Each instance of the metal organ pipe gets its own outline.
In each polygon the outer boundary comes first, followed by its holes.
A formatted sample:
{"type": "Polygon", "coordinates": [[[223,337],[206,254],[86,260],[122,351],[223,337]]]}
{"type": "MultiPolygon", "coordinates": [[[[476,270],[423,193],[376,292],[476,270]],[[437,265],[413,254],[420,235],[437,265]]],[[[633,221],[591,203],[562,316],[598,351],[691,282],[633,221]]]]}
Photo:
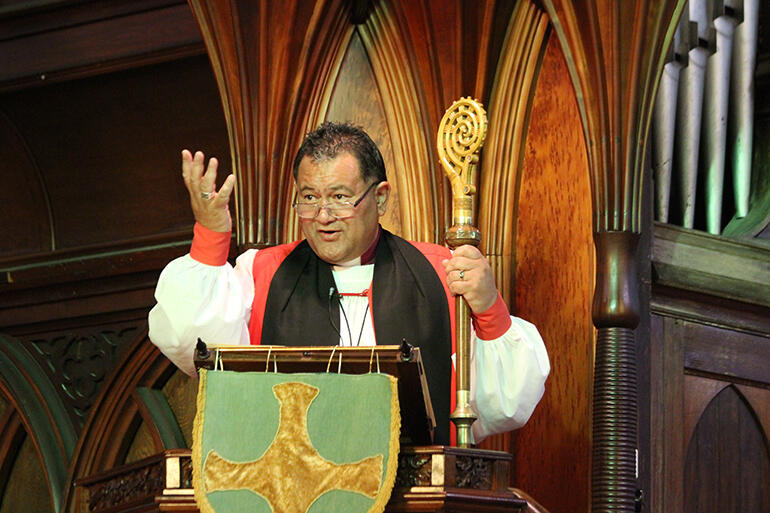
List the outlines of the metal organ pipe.
{"type": "Polygon", "coordinates": [[[743,20],[735,29],[734,51],[730,102],[731,106],[731,114],[728,129],[729,139],[732,150],[731,154],[736,214],[737,218],[745,217],[749,209],[749,201],[753,139],[754,87],[754,77],[756,62],[756,48],[757,44],[759,0],[743,0],[743,20]]]}
{"type": "Polygon", "coordinates": [[[725,200],[729,198],[724,188],[726,171],[731,171],[735,211],[727,213],[737,219],[747,216],[749,208],[753,141],[754,81],[757,55],[759,0],[691,0],[684,10],[672,43],[671,55],[663,68],[654,109],[652,129],[652,164],[655,182],[655,217],[657,221],[679,223],[686,228],[694,228],[696,207],[705,213],[705,229],[712,234],[723,234],[722,223],[725,200]],[[682,218],[671,219],[672,200],[682,218]],[[671,199],[672,185],[677,188],[678,195],[671,199]]]}
{"type": "Polygon", "coordinates": [[[656,209],[655,213],[656,221],[668,223],[671,179],[673,160],[679,78],[682,64],[676,60],[672,60],[664,65],[653,114],[653,127],[652,150],[653,168],[655,183],[655,200],[656,209]]]}
{"type": "Polygon", "coordinates": [[[730,74],[735,18],[724,14],[713,19],[713,32],[709,35],[715,39],[716,50],[708,59],[706,70],[706,79],[704,95],[704,120],[701,134],[700,168],[705,171],[705,189],[706,225],[708,233],[721,234],[724,173],[725,164],[730,74]]]}
{"type": "MultiPolygon", "coordinates": [[[[690,42],[690,49],[687,55],[687,64],[681,71],[678,91],[679,99],[676,116],[676,167],[680,188],[679,206],[682,213],[682,227],[693,228],[694,224],[698,164],[706,65],[710,52],[701,46],[697,31],[701,30],[695,21],[679,25],[685,36],[682,40],[690,42]]],[[[692,0],[689,4],[689,19],[702,19],[707,11],[706,0],[692,0]]]]}

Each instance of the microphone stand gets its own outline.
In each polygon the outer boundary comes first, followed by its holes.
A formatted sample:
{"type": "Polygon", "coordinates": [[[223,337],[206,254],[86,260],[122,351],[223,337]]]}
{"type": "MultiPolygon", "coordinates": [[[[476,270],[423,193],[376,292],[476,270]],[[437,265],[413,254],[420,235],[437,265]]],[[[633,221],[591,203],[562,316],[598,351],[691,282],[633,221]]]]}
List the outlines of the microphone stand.
{"type": "MultiPolygon", "coordinates": [[[[479,246],[482,234],[474,225],[474,206],[473,197],[476,192],[476,168],[478,161],[478,153],[483,145],[487,129],[487,118],[486,113],[480,103],[468,97],[456,101],[447,109],[440,124],[437,137],[437,146],[440,162],[450,182],[452,193],[452,226],[445,234],[446,243],[453,250],[460,246],[467,244],[479,246]]],[[[450,417],[456,428],[457,447],[466,448],[471,447],[471,425],[478,417],[470,404],[470,309],[465,299],[461,296],[456,296],[456,406],[450,417]]]]}

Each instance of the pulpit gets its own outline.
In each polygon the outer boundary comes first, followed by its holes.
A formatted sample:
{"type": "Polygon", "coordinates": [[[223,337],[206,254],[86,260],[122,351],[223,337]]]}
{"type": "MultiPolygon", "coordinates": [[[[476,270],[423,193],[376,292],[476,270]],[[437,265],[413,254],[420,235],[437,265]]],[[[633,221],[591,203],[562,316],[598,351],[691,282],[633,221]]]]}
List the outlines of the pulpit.
{"type": "MultiPolygon", "coordinates": [[[[398,379],[402,424],[401,448],[398,458],[395,484],[385,512],[503,512],[520,511],[527,508],[527,502],[509,488],[511,455],[507,453],[469,448],[430,445],[431,428],[435,425],[418,348],[403,344],[399,346],[377,346],[373,348],[343,348],[319,347],[274,348],[255,346],[244,348],[213,348],[199,347],[196,363],[200,368],[266,372],[278,370],[283,373],[304,372],[343,372],[351,374],[374,372],[389,373],[398,379]]],[[[191,452],[187,450],[170,450],[158,455],[79,481],[82,511],[118,513],[140,511],[198,511],[193,495],[191,452]]]]}

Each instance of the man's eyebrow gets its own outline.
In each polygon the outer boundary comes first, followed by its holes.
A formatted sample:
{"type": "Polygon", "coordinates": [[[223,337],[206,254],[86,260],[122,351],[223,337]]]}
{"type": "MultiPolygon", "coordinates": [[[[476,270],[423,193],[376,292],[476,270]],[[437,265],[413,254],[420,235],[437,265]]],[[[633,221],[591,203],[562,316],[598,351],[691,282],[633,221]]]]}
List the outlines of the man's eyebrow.
{"type": "MultiPolygon", "coordinates": [[[[349,186],[342,184],[334,184],[327,187],[326,190],[334,192],[341,191],[346,192],[353,195],[354,191],[349,186]]],[[[299,191],[304,193],[309,191],[312,192],[316,192],[317,190],[316,188],[310,185],[305,185],[300,187],[299,191]]]]}
{"type": "Polygon", "coordinates": [[[354,192],[351,188],[346,185],[342,184],[336,184],[328,187],[328,190],[335,191],[341,191],[341,190],[352,194],[354,192]]]}

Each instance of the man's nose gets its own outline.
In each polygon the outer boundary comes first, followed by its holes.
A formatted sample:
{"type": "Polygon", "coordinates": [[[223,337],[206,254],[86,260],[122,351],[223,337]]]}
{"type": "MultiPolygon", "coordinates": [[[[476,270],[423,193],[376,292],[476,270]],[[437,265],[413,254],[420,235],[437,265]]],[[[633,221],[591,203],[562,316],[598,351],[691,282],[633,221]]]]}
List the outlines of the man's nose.
{"type": "Polygon", "coordinates": [[[316,216],[316,221],[322,224],[329,224],[336,221],[336,217],[334,217],[331,213],[328,206],[321,206],[316,216]]]}

